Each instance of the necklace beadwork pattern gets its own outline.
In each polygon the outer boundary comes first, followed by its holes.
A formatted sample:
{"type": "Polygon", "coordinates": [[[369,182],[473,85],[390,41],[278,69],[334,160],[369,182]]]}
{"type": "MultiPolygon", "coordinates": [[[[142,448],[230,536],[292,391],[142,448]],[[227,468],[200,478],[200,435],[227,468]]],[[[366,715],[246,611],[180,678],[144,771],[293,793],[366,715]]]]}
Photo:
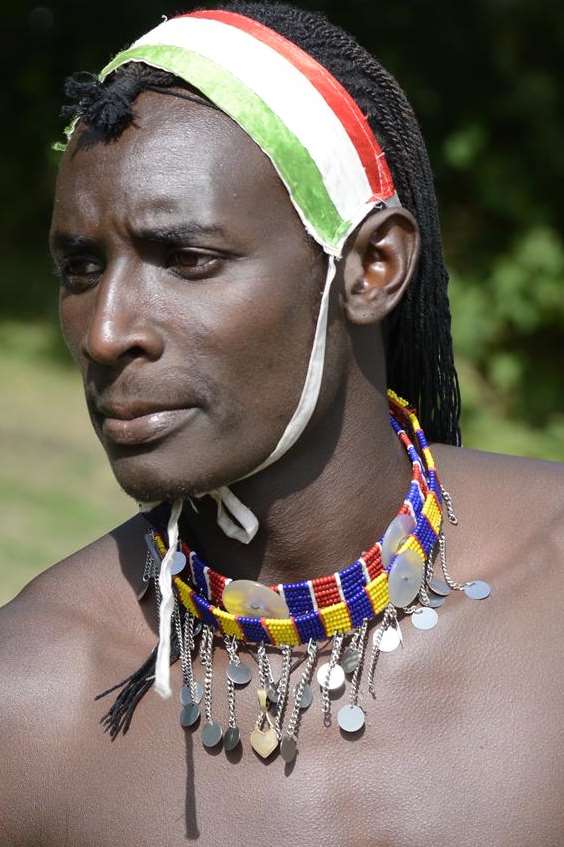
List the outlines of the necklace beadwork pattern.
{"type": "MultiPolygon", "coordinates": [[[[287,763],[296,757],[301,714],[315,699],[312,680],[322,641],[330,645],[329,659],[316,670],[324,725],[331,724],[331,698],[349,681],[348,702],[339,709],[337,721],[344,733],[355,738],[365,723],[365,711],[358,703],[362,675],[367,663],[368,692],[374,696],[374,673],[380,653],[393,651],[402,641],[398,612],[409,616],[417,629],[433,629],[438,619],[436,611],[451,590],[460,590],[473,600],[489,596],[490,586],[482,581],[459,583],[451,578],[446,565],[446,543],[443,528],[443,503],[450,523],[457,524],[450,494],[440,485],[434,460],[414,410],[392,391],[388,391],[390,422],[412,463],[412,483],[399,511],[380,540],[347,567],[328,576],[268,587],[245,580],[231,580],[205,563],[185,542],[180,542],[171,569],[176,590],[173,623],[183,674],[180,723],[186,729],[196,726],[202,717],[202,745],[213,749],[222,742],[226,752],[233,751],[242,740],[236,717],[236,690],[252,682],[252,670],[240,659],[239,645],[256,645],[258,718],[249,738],[254,751],[265,760],[278,750],[287,763]],[[228,721],[226,730],[213,718],[212,705],[214,640],[219,634],[229,657],[226,682],[228,721]],[[282,656],[279,680],[274,680],[266,645],[277,647],[282,656]],[[293,688],[293,704],[285,728],[282,722],[292,693],[290,676],[302,665],[300,678],[293,688]],[[202,683],[195,679],[193,661],[198,634],[200,659],[204,674],[202,683]],[[365,662],[369,624],[377,618],[369,661],[365,662]],[[433,579],[433,556],[438,551],[444,579],[433,579]],[[303,656],[292,665],[292,647],[307,645],[303,656]],[[411,431],[416,447],[406,429],[411,431]]],[[[154,578],[158,603],[158,567],[167,550],[164,537],[156,528],[146,535],[148,551],[143,581],[154,578]]]]}

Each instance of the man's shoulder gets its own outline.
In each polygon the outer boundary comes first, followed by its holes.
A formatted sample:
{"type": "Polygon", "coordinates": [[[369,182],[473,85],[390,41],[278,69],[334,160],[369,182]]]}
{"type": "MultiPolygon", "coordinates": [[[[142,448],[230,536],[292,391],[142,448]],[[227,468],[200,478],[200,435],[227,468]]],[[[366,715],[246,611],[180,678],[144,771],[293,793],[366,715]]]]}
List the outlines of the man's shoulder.
{"type": "Polygon", "coordinates": [[[131,580],[134,568],[142,569],[143,519],[135,518],[43,572],[24,588],[16,598],[0,609],[0,672],[3,679],[0,696],[2,726],[0,733],[0,756],[8,776],[9,814],[3,822],[13,835],[13,844],[29,843],[22,834],[32,825],[29,809],[33,806],[34,792],[46,793],[45,779],[56,763],[76,754],[86,711],[92,708],[93,692],[104,688],[104,680],[99,684],[99,668],[105,666],[108,652],[128,649],[127,617],[134,620],[139,607],[131,580]]]}
{"type": "MultiPolygon", "coordinates": [[[[65,701],[67,708],[71,705],[73,697],[80,695],[81,681],[88,672],[96,645],[113,627],[123,635],[123,614],[130,606],[133,611],[138,606],[135,594],[135,577],[139,578],[143,560],[143,524],[141,518],[136,517],[41,573],[26,586],[17,597],[0,609],[0,664],[3,682],[2,690],[3,716],[11,714],[18,723],[27,712],[36,712],[37,720],[43,721],[49,718],[45,710],[57,709],[57,702],[65,701]]],[[[58,725],[72,718],[72,709],[66,708],[58,717],[58,725]]]]}
{"type": "Polygon", "coordinates": [[[456,488],[473,496],[479,491],[482,501],[485,495],[501,498],[508,504],[509,500],[515,507],[533,499],[551,510],[561,510],[564,506],[564,463],[458,447],[436,443],[433,447],[433,452],[437,460],[439,475],[445,488],[456,488]]]}
{"type": "Polygon", "coordinates": [[[468,578],[472,578],[472,572],[481,561],[485,578],[507,567],[527,580],[533,575],[538,576],[538,563],[543,562],[543,582],[545,590],[551,585],[561,591],[564,571],[564,464],[443,445],[433,445],[441,483],[452,496],[459,524],[450,535],[457,554],[468,562],[468,578]]]}

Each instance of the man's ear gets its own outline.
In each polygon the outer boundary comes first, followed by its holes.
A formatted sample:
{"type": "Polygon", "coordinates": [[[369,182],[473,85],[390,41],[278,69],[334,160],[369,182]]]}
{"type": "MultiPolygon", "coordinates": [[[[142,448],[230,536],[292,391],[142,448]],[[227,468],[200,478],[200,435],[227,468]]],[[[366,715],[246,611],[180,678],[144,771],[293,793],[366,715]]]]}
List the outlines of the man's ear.
{"type": "Polygon", "coordinates": [[[412,214],[403,208],[392,207],[371,213],[362,223],[348,245],[344,260],[343,276],[344,282],[344,309],[347,317],[353,324],[368,324],[381,321],[393,310],[404,294],[414,273],[419,255],[420,243],[419,228],[412,214]]]}

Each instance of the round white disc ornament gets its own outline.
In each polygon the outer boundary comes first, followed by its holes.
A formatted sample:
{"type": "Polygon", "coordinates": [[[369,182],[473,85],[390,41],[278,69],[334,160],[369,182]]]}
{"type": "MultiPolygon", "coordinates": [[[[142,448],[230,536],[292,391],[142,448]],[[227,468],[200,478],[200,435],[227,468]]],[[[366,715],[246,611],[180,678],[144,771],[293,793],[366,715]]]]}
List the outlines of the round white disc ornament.
{"type": "Polygon", "coordinates": [[[413,612],[411,616],[411,621],[414,627],[421,630],[426,630],[434,628],[438,621],[438,616],[436,611],[432,608],[424,607],[413,612]]]}
{"type": "Polygon", "coordinates": [[[338,664],[333,667],[329,676],[329,679],[327,680],[329,668],[329,663],[324,663],[318,668],[317,675],[317,680],[320,686],[323,687],[327,684],[328,691],[337,691],[345,684],[345,673],[343,668],[338,664]]]}

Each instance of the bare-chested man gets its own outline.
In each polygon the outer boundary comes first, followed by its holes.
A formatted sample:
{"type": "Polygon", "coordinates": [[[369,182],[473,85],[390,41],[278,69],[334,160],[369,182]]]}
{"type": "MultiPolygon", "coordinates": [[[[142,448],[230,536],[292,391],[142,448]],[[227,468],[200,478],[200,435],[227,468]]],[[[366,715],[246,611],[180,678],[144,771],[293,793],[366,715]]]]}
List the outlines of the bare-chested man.
{"type": "MultiPolygon", "coordinates": [[[[396,83],[349,37],[317,15],[289,8],[239,3],[231,7],[243,20],[218,15],[174,21],[173,37],[147,41],[114,67],[103,83],[83,79],[70,85],[79,119],[60,164],[50,245],[61,276],[61,321],[65,339],[83,375],[88,408],[119,484],[138,501],[165,503],[158,513],[136,517],[36,578],[2,613],[2,775],[0,840],[3,847],[218,844],[358,845],[380,847],[556,847],[564,841],[562,730],[562,569],[564,558],[564,473],[560,465],[470,451],[457,446],[458,393],[452,358],[446,283],[431,174],[416,121],[396,83]],[[412,464],[390,424],[387,385],[416,405],[442,483],[452,494],[459,525],[443,520],[451,577],[458,582],[485,580],[493,593],[479,603],[451,590],[431,631],[419,632],[399,607],[404,646],[377,659],[373,698],[361,677],[358,702],[366,727],[360,732],[339,731],[335,715],[350,700],[354,671],[329,702],[333,725],[324,727],[315,669],[310,680],[314,703],[301,713],[297,756],[261,755],[248,741],[259,715],[264,736],[276,710],[259,712],[253,639],[217,637],[210,674],[214,700],[203,697],[199,726],[181,727],[177,694],[186,681],[188,613],[205,607],[205,586],[194,585],[201,607],[177,602],[172,612],[173,660],[183,645],[183,662],[168,663],[170,608],[144,576],[149,528],[162,543],[165,596],[174,549],[185,540],[226,577],[269,585],[294,584],[339,572],[382,537],[411,489],[412,464]],[[95,696],[134,673],[153,651],[160,631],[147,692],[129,712],[131,727],[112,741],[99,724],[117,692],[95,702],[95,696]],[[235,693],[239,745],[202,745],[208,706],[215,722],[228,727],[227,646],[256,677],[235,693]],[[262,470],[290,427],[293,441],[262,470]],[[367,214],[347,217],[356,190],[367,214]],[[307,51],[310,60],[274,33],[307,51]],[[184,501],[179,522],[169,516],[184,501]],[[181,612],[181,639],[173,636],[181,612]]],[[[322,664],[335,649],[339,631],[326,640],[305,638],[287,592],[296,637],[291,656],[296,663],[314,643],[322,664]]],[[[383,612],[366,614],[365,675],[383,612]]],[[[341,584],[347,645],[358,609],[341,584]]],[[[274,682],[283,676],[284,648],[266,647],[274,682]]],[[[390,584],[406,538],[401,539],[379,580],[390,584]]],[[[306,662],[290,678],[285,730],[306,662]]],[[[252,626],[227,611],[222,629],[252,626]]],[[[440,595],[415,591],[417,608],[440,595]]],[[[422,449],[423,491],[431,479],[422,449]]],[[[187,566],[179,575],[187,587],[194,575],[187,566]]],[[[204,679],[196,652],[193,673],[204,679]]],[[[312,618],[328,620],[316,606],[312,618]]]]}

